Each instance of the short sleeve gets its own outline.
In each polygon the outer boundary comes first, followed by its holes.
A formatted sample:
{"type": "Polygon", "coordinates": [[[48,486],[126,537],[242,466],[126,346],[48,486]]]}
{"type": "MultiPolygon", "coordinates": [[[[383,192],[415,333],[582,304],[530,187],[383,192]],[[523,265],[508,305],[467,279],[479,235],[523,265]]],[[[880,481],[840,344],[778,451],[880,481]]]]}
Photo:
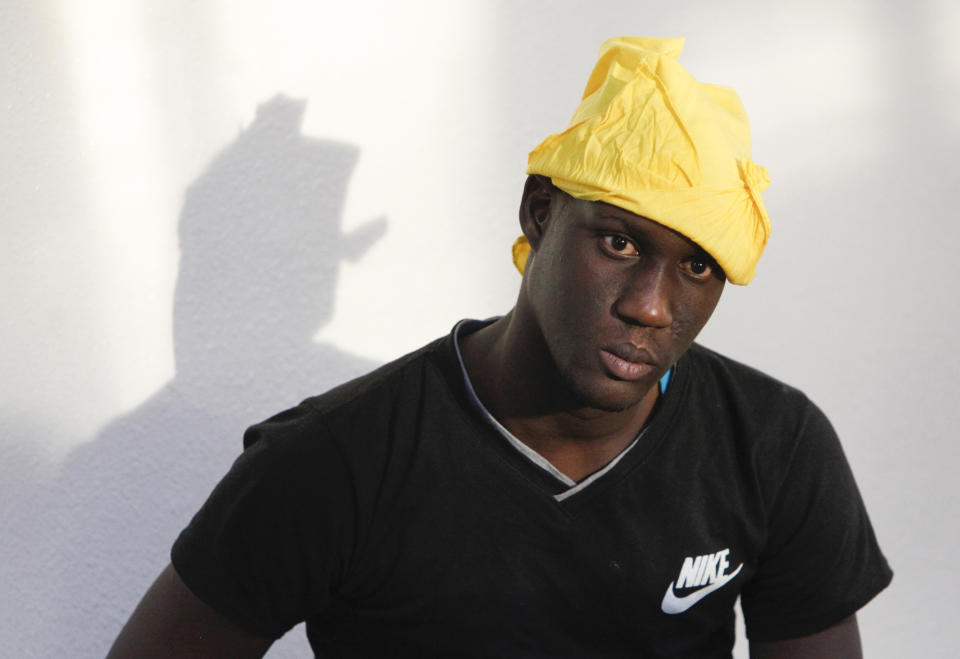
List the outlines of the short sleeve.
{"type": "Polygon", "coordinates": [[[246,448],[175,543],[171,553],[173,567],[189,589],[200,599],[248,632],[267,638],[278,638],[293,626],[328,607],[344,567],[352,532],[350,525],[351,483],[335,443],[327,435],[318,416],[302,405],[250,428],[243,438],[246,448]]]}
{"type": "Polygon", "coordinates": [[[854,613],[890,583],[892,573],[880,549],[850,468],[832,426],[820,410],[807,401],[787,467],[768,514],[768,535],[756,574],[744,587],[741,600],[748,637],[755,642],[794,638],[822,631],[854,613]]]}

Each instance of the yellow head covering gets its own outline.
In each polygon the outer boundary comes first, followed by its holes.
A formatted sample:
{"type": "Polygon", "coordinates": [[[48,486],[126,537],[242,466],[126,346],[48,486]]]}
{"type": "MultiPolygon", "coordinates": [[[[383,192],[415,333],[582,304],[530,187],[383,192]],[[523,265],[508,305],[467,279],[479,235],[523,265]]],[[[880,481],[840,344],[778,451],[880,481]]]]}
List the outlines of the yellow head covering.
{"type": "MultiPolygon", "coordinates": [[[[769,219],[760,194],[770,183],[766,170],[750,160],[749,124],[738,96],[731,88],[697,82],[677,61],[685,41],[681,38],[619,37],[606,41],[568,129],[548,137],[529,154],[527,173],[549,176],[556,187],[579,199],[606,202],[650,219],[679,232],[699,245],[717,261],[733,284],[748,284],[770,233],[769,219]]],[[[522,236],[513,246],[514,262],[522,274],[530,248],[522,236]]]]}

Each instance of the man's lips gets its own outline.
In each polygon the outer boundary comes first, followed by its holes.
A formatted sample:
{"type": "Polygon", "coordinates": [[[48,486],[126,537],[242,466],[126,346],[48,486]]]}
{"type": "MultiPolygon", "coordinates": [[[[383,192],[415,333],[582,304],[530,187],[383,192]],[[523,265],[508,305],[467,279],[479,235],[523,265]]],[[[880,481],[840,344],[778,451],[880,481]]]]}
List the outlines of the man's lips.
{"type": "Polygon", "coordinates": [[[647,375],[656,368],[656,363],[648,351],[628,343],[604,347],[600,352],[601,360],[610,374],[618,379],[627,380],[635,380],[647,375]]]}

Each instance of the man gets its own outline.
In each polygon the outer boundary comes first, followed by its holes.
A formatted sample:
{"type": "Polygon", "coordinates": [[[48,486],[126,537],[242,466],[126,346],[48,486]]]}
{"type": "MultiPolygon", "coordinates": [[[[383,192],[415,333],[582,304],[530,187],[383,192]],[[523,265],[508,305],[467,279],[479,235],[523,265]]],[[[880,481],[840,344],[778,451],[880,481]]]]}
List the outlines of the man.
{"type": "Polygon", "coordinates": [[[697,82],[677,63],[682,39],[620,38],[606,42],[571,125],[532,151],[520,209],[522,236],[513,249],[523,279],[515,308],[499,320],[460,322],[448,337],[249,429],[245,451],[173,547],[172,562],[144,598],[115,644],[111,656],[259,656],[292,625],[306,619],[311,644],[319,656],[728,657],[734,641],[734,602],[741,597],[753,657],[859,657],[855,612],[888,584],[891,577],[829,421],[800,392],[692,343],[719,301],[725,282],[749,283],[770,229],[761,195],[767,172],[750,161],[747,121],[734,91],[697,82]]]}

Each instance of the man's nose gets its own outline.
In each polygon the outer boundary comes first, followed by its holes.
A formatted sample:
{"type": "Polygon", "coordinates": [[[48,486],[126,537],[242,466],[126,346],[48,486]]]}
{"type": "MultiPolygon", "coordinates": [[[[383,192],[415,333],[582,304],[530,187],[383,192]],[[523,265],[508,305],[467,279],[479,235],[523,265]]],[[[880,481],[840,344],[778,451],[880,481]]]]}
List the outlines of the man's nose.
{"type": "Polygon", "coordinates": [[[627,281],[615,303],[614,310],[621,319],[630,324],[659,328],[667,327],[672,323],[671,282],[669,275],[663,267],[648,267],[637,273],[627,281]]]}

